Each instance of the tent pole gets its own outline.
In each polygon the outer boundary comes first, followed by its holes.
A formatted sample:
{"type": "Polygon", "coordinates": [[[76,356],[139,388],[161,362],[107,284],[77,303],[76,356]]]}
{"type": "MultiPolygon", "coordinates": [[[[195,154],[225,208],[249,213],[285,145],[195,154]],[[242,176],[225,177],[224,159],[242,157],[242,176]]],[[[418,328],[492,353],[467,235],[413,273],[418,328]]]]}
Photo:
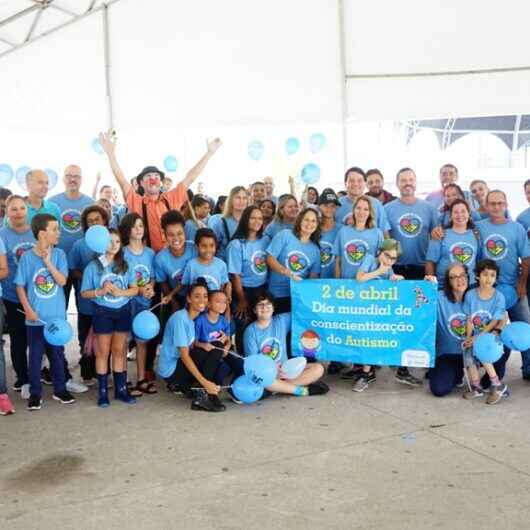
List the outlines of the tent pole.
{"type": "Polygon", "coordinates": [[[108,5],[104,4],[102,11],[103,23],[104,49],[105,73],[106,96],[107,104],[107,115],[108,129],[114,129],[113,102],[112,97],[110,76],[111,78],[110,49],[109,27],[108,16],[108,5]]]}
{"type": "Polygon", "coordinates": [[[341,118],[343,147],[343,162],[344,170],[346,170],[348,166],[348,132],[347,127],[348,113],[347,90],[346,50],[345,37],[344,10],[344,0],[338,0],[337,4],[338,12],[339,38],[339,47],[341,71],[340,72],[341,100],[342,103],[341,108],[342,114],[341,118]]]}

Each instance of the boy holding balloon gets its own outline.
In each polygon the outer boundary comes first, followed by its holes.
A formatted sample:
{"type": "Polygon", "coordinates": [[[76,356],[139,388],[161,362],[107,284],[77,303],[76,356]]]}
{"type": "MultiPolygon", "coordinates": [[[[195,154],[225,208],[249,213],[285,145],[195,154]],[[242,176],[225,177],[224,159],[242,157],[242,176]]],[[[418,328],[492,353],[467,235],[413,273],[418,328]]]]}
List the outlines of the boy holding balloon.
{"type": "Polygon", "coordinates": [[[47,322],[57,319],[65,320],[66,312],[64,289],[68,274],[68,268],[66,256],[62,250],[54,247],[59,242],[60,232],[58,220],[51,214],[44,213],[35,215],[30,223],[36,242],[34,248],[22,254],[14,281],[17,293],[26,315],[26,326],[29,348],[29,366],[30,396],[28,402],[28,410],[40,410],[42,404],[41,365],[45,349],[49,358],[54,391],[52,398],[66,405],[75,401],[65,387],[64,356],[64,346],[50,345],[45,337],[44,328],[47,322]]]}
{"type": "Polygon", "coordinates": [[[500,331],[506,322],[506,314],[505,299],[501,292],[494,287],[499,271],[498,265],[493,260],[485,259],[478,263],[475,271],[478,282],[478,287],[467,292],[464,299],[463,311],[467,316],[466,332],[467,338],[462,344],[464,351],[464,365],[468,372],[471,389],[462,396],[466,399],[482,397],[485,392],[480,386],[477,359],[482,364],[491,381],[491,387],[485,403],[493,405],[497,403],[504,397],[508,397],[508,387],[499,379],[493,363],[499,359],[495,359],[494,350],[498,346],[498,357],[502,356],[502,346],[479,336],[500,331]]]}

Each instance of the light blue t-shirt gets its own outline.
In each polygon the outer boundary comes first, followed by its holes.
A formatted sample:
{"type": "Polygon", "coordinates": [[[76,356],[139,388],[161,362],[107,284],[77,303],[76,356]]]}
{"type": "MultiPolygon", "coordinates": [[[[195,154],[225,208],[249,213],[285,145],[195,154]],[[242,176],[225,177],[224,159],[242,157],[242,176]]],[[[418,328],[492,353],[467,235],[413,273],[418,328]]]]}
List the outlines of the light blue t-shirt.
{"type": "MultiPolygon", "coordinates": [[[[88,247],[84,237],[74,243],[67,257],[68,261],[68,266],[70,270],[77,270],[83,273],[85,267],[98,255],[88,247]]],[[[79,312],[84,315],[94,315],[94,305],[93,301],[79,296],[78,304],[79,312]]]]}
{"type": "MultiPolygon", "coordinates": [[[[52,215],[60,222],[61,215],[59,207],[55,203],[48,200],[43,200],[42,206],[37,209],[32,206],[28,201],[26,201],[27,213],[27,221],[31,226],[31,222],[34,216],[38,214],[47,213],[52,215]]],[[[7,216],[4,221],[7,222],[7,216]]]]}
{"type": "Polygon", "coordinates": [[[219,341],[222,333],[229,337],[231,336],[230,327],[230,322],[227,321],[224,315],[219,315],[217,322],[213,323],[208,319],[207,311],[203,311],[194,321],[195,327],[195,335],[198,342],[211,343],[215,341],[219,341]]]}
{"type": "MultiPolygon", "coordinates": [[[[140,254],[135,254],[128,246],[124,248],[124,257],[127,262],[130,269],[134,276],[136,285],[139,287],[144,287],[151,282],[155,280],[154,265],[155,252],[150,248],[145,246],[140,254]]],[[[151,301],[142,295],[139,295],[133,298],[141,307],[149,307],[151,302],[151,301]]]]}
{"type": "MultiPolygon", "coordinates": [[[[101,263],[97,263],[96,260],[92,260],[84,270],[81,287],[81,292],[103,288],[105,282],[110,282],[121,289],[126,289],[136,284],[136,280],[130,266],[126,273],[117,273],[113,271],[113,264],[102,267],[101,263]]],[[[109,293],[93,299],[94,303],[100,306],[115,309],[121,308],[130,301],[130,297],[120,296],[115,296],[109,293]]]]}
{"type": "Polygon", "coordinates": [[[400,242],[402,248],[402,252],[397,263],[400,265],[411,265],[424,266],[431,230],[438,225],[438,217],[436,209],[429,203],[417,198],[413,204],[407,204],[398,199],[384,205],[391,227],[390,236],[400,242]]]}
{"type": "Polygon", "coordinates": [[[192,243],[186,242],[184,252],[181,256],[175,256],[169,248],[165,248],[158,252],[154,260],[154,268],[156,281],[159,283],[167,282],[170,288],[174,289],[178,283],[182,283],[183,274],[188,261],[197,256],[196,246],[192,243]]]}
{"type": "MultiPolygon", "coordinates": [[[[185,229],[185,238],[187,242],[195,243],[194,242],[196,233],[199,228],[199,227],[195,222],[193,219],[188,219],[185,224],[184,231],[185,229]]],[[[205,225],[208,226],[208,224],[206,221],[205,225]]]]}
{"type": "Polygon", "coordinates": [[[426,257],[426,261],[430,261],[436,264],[436,274],[439,289],[443,289],[445,272],[451,263],[457,262],[463,265],[467,268],[469,275],[471,284],[475,283],[475,277],[474,273],[480,244],[472,229],[469,229],[461,234],[456,232],[452,229],[445,229],[443,240],[430,240],[429,243],[426,257]]]}
{"type": "Polygon", "coordinates": [[[334,246],[336,237],[343,225],[339,223],[335,223],[334,227],[330,230],[324,231],[321,232],[320,245],[321,269],[320,274],[320,278],[334,278],[335,261],[334,246]]]}
{"type": "MultiPolygon", "coordinates": [[[[41,258],[31,250],[24,253],[20,259],[14,281],[16,285],[24,286],[30,304],[41,320],[47,322],[55,318],[66,319],[65,299],[63,287],[58,285],[41,258]]],[[[68,267],[65,253],[61,249],[52,248],[51,260],[56,269],[64,275],[68,276],[68,267]]],[[[26,326],[43,326],[41,322],[30,321],[26,320],[26,326]]]]}
{"type": "Polygon", "coordinates": [[[463,307],[463,302],[450,302],[443,291],[438,293],[437,309],[436,350],[436,356],[447,354],[462,355],[461,342],[466,339],[466,329],[467,317],[463,307]]]}
{"type": "Polygon", "coordinates": [[[5,244],[8,267],[9,272],[7,277],[1,281],[3,296],[5,300],[15,303],[20,303],[16,291],[14,281],[16,275],[18,264],[22,256],[25,252],[33,247],[35,243],[35,239],[30,229],[22,233],[18,233],[8,226],[5,226],[0,229],[0,237],[5,244]]]}
{"type": "Polygon", "coordinates": [[[467,291],[465,297],[463,307],[464,312],[473,325],[473,335],[480,333],[485,326],[489,324],[491,320],[501,320],[504,318],[506,309],[505,299],[502,293],[496,289],[492,297],[486,300],[481,299],[478,294],[478,288],[467,291]]]}
{"type": "Polygon", "coordinates": [[[528,238],[530,239],[530,208],[528,208],[525,210],[517,217],[516,222],[517,222],[522,225],[525,230],[527,233],[528,238]]]}
{"type": "MultiPolygon", "coordinates": [[[[348,196],[344,196],[339,199],[341,206],[336,209],[335,218],[339,223],[346,225],[352,225],[353,205],[354,202],[348,196]]],[[[369,197],[370,200],[375,213],[375,225],[383,232],[390,230],[390,227],[385,210],[382,204],[377,198],[369,197]]]]}
{"type": "Polygon", "coordinates": [[[243,287],[249,287],[254,288],[262,285],[267,282],[268,269],[266,261],[267,256],[266,251],[269,241],[265,236],[259,239],[253,240],[244,240],[240,239],[232,240],[227,247],[227,253],[228,273],[240,276],[243,287]]]}
{"type": "Polygon", "coordinates": [[[166,323],[158,363],[157,373],[164,378],[168,378],[174,373],[180,354],[179,348],[190,348],[195,339],[195,326],[186,309],[181,309],[173,314],[166,323]]]}
{"type": "Polygon", "coordinates": [[[83,210],[94,203],[93,199],[82,193],[79,199],[73,200],[69,199],[65,193],[61,193],[50,198],[49,201],[54,203],[59,207],[60,213],[60,221],[61,235],[57,247],[63,249],[67,256],[76,240],[83,238],[83,234],[81,220],[81,215],[83,210]]]}
{"type": "MultiPolygon", "coordinates": [[[[291,230],[283,230],[274,237],[267,249],[267,253],[275,258],[282,265],[302,278],[308,278],[312,272],[318,276],[320,272],[320,249],[316,244],[310,241],[306,243],[302,243],[294,234],[291,230]]],[[[277,273],[271,270],[270,273],[268,286],[271,293],[275,297],[286,297],[290,296],[290,278],[282,274],[277,273]]]]}
{"type": "Polygon", "coordinates": [[[349,226],[343,226],[339,231],[336,237],[334,245],[334,256],[340,257],[341,269],[341,277],[345,279],[355,279],[357,271],[366,255],[370,254],[375,256],[384,239],[383,232],[378,228],[368,228],[364,230],[358,230],[349,226]]]}
{"type": "Polygon", "coordinates": [[[499,267],[499,282],[515,286],[519,275],[519,260],[530,256],[530,246],[526,231],[521,224],[513,221],[506,221],[505,223],[497,224],[492,223],[488,218],[477,223],[477,228],[480,234],[482,243],[481,256],[482,259],[491,259],[496,262],[499,267]]]}
{"type": "Polygon", "coordinates": [[[286,223],[274,220],[266,227],[264,231],[264,235],[268,237],[271,240],[280,232],[283,230],[290,230],[294,227],[294,223],[286,223]]]}
{"type": "MultiPolygon", "coordinates": [[[[360,265],[358,270],[367,273],[374,272],[378,269],[380,265],[377,258],[371,254],[367,254],[360,265]]],[[[385,273],[379,276],[377,279],[389,280],[394,273],[393,269],[391,266],[390,269],[385,273]]]]}
{"type": "Polygon", "coordinates": [[[291,328],[291,313],[282,313],[284,314],[274,315],[271,322],[268,327],[263,329],[258,326],[257,322],[254,322],[247,327],[244,332],[244,355],[247,356],[259,354],[263,354],[272,358],[275,362],[280,363],[287,361],[286,337],[291,328]]]}
{"type": "Polygon", "coordinates": [[[226,218],[221,216],[217,217],[212,216],[211,221],[209,220],[208,226],[213,230],[216,235],[217,241],[217,256],[224,261],[226,260],[226,247],[237,229],[238,223],[232,216],[226,218]],[[224,220],[228,229],[228,238],[225,228],[224,220]]]}
{"type": "Polygon", "coordinates": [[[224,261],[223,261],[215,256],[209,264],[204,264],[199,262],[198,258],[194,258],[188,261],[185,267],[182,279],[182,285],[192,285],[199,277],[203,277],[206,281],[208,286],[208,290],[220,290],[222,286],[228,282],[228,276],[227,267],[224,261]]]}

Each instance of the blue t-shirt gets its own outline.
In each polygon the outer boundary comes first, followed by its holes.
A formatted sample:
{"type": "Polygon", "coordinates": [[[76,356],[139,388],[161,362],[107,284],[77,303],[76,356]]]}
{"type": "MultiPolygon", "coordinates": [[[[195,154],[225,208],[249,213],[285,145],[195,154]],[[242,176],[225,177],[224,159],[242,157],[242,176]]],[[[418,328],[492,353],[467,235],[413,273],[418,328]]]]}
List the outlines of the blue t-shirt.
{"type": "Polygon", "coordinates": [[[219,341],[222,333],[223,333],[228,337],[230,337],[230,322],[227,322],[224,315],[219,315],[217,322],[213,323],[208,319],[207,311],[203,311],[195,320],[195,336],[197,341],[205,343],[211,343],[215,341],[219,341]]]}
{"type": "Polygon", "coordinates": [[[480,333],[485,326],[489,324],[491,320],[501,320],[504,318],[506,309],[505,299],[502,293],[497,288],[491,298],[484,300],[479,297],[478,288],[470,290],[466,293],[463,305],[464,312],[473,325],[473,335],[480,333]]]}
{"type": "Polygon", "coordinates": [[[366,255],[370,254],[375,256],[384,239],[383,232],[378,228],[368,228],[364,230],[358,230],[349,226],[343,226],[339,231],[335,240],[334,247],[334,256],[340,257],[341,269],[341,277],[345,279],[355,279],[357,271],[366,255]]]}
{"type": "Polygon", "coordinates": [[[79,199],[73,200],[69,199],[65,193],[60,193],[48,199],[60,208],[60,221],[61,235],[57,247],[63,249],[67,256],[76,240],[83,238],[83,234],[81,220],[81,215],[83,210],[94,203],[93,199],[82,193],[79,199]]]}
{"type": "Polygon", "coordinates": [[[530,208],[529,208],[525,210],[517,217],[516,222],[517,222],[522,225],[525,230],[527,233],[528,238],[530,239],[530,208]]]}
{"type": "Polygon", "coordinates": [[[463,302],[450,302],[443,291],[438,293],[437,309],[436,350],[436,356],[448,354],[462,355],[461,342],[466,339],[466,331],[467,317],[463,307],[463,302]]]}
{"type": "Polygon", "coordinates": [[[477,223],[477,228],[480,234],[482,243],[481,256],[482,259],[491,259],[496,262],[500,269],[498,281],[504,283],[514,286],[516,285],[519,273],[519,260],[530,256],[530,246],[526,231],[521,224],[513,221],[507,221],[501,224],[494,224],[488,218],[477,223]]]}
{"type": "Polygon", "coordinates": [[[226,260],[226,248],[231,238],[237,229],[238,223],[232,216],[226,218],[221,216],[217,217],[212,216],[207,225],[213,230],[216,235],[217,241],[217,256],[224,261],[226,260]],[[228,229],[228,238],[225,228],[224,220],[228,229]]]}
{"type": "MultiPolygon", "coordinates": [[[[267,249],[267,253],[275,258],[282,265],[302,278],[308,278],[312,272],[317,275],[320,273],[320,249],[316,244],[310,241],[306,243],[302,243],[294,234],[291,230],[283,230],[274,237],[267,249]]],[[[286,297],[290,296],[290,278],[282,274],[277,273],[271,270],[270,273],[268,286],[271,293],[274,297],[286,297]]]]}
{"type": "Polygon", "coordinates": [[[56,203],[47,200],[43,200],[42,206],[37,209],[33,207],[30,203],[26,201],[27,211],[27,221],[30,225],[34,216],[38,214],[47,213],[53,215],[60,223],[61,214],[60,210],[56,203]]]}
{"type": "Polygon", "coordinates": [[[259,354],[263,354],[272,358],[275,362],[280,363],[287,361],[286,337],[291,328],[291,313],[282,313],[284,314],[274,315],[271,322],[268,327],[263,329],[258,326],[257,322],[254,322],[247,327],[244,332],[244,355],[247,356],[259,354]]]}
{"type": "MultiPolygon", "coordinates": [[[[47,322],[55,318],[66,319],[65,299],[63,287],[58,285],[46,266],[43,260],[32,250],[23,254],[19,261],[14,283],[25,288],[29,303],[42,321],[47,322]]],[[[61,249],[52,248],[51,260],[56,269],[64,275],[68,276],[68,268],[66,256],[61,249]]],[[[41,322],[30,321],[26,320],[26,326],[43,326],[41,322]]]]}
{"type": "Polygon", "coordinates": [[[22,256],[25,252],[33,247],[35,243],[35,239],[30,229],[22,233],[18,233],[8,226],[5,226],[0,229],[0,237],[5,243],[8,268],[9,272],[7,277],[1,281],[3,296],[5,300],[15,303],[20,303],[16,291],[14,281],[16,275],[18,264],[22,256]]]}
{"type": "MultiPolygon", "coordinates": [[[[353,205],[354,202],[347,196],[343,196],[339,201],[342,205],[336,209],[335,218],[339,223],[346,225],[352,225],[353,205]]],[[[385,210],[382,204],[377,198],[369,197],[370,200],[375,213],[375,225],[383,232],[390,230],[390,227],[385,210]]]]}
{"type": "Polygon", "coordinates": [[[290,230],[294,227],[294,223],[286,223],[274,220],[266,227],[264,231],[264,235],[268,237],[271,240],[280,232],[283,230],[290,230]]]}
{"type": "MultiPolygon", "coordinates": [[[[367,273],[374,272],[378,269],[380,265],[377,258],[371,254],[367,254],[364,258],[358,270],[367,273]]],[[[393,268],[392,267],[384,274],[380,275],[377,279],[389,280],[394,273],[393,268]]]]}
{"type": "MultiPolygon", "coordinates": [[[[199,228],[199,227],[195,222],[193,219],[188,219],[185,224],[184,231],[185,229],[185,238],[187,242],[195,243],[194,242],[196,233],[199,228]]],[[[207,222],[205,225],[208,226],[207,222]]]]}
{"type": "Polygon", "coordinates": [[[321,232],[320,245],[321,269],[320,274],[320,278],[334,278],[335,261],[334,246],[336,237],[343,225],[339,223],[335,223],[334,227],[330,230],[324,231],[321,232]]]}
{"type": "Polygon", "coordinates": [[[173,314],[166,323],[159,356],[157,372],[162,378],[168,378],[174,373],[180,354],[179,348],[185,347],[190,348],[195,339],[195,329],[194,322],[190,317],[186,309],[181,309],[173,314]]]}
{"type": "MultiPolygon", "coordinates": [[[[128,246],[124,248],[124,257],[127,262],[130,269],[134,276],[136,285],[139,287],[144,287],[151,282],[155,280],[154,263],[155,253],[150,247],[144,247],[141,254],[134,254],[128,246]]],[[[134,299],[137,303],[143,307],[149,307],[151,302],[151,301],[142,295],[138,295],[134,299]]]]}
{"type": "MultiPolygon", "coordinates": [[[[83,273],[81,288],[81,292],[103,288],[105,282],[110,282],[121,289],[126,289],[136,284],[136,280],[130,266],[126,273],[117,273],[113,271],[113,264],[102,267],[101,263],[97,263],[95,259],[88,264],[83,273]]],[[[109,293],[93,299],[94,303],[100,306],[116,309],[122,307],[128,303],[131,298],[123,296],[116,296],[109,293]]]]}
{"type": "Polygon", "coordinates": [[[451,263],[457,262],[463,265],[467,268],[470,278],[470,284],[475,283],[475,277],[474,273],[480,244],[472,229],[469,229],[461,234],[456,232],[452,229],[445,229],[443,240],[430,240],[427,251],[426,260],[436,264],[436,274],[439,289],[443,288],[445,272],[451,263]]]}
{"type": "Polygon", "coordinates": [[[182,285],[192,285],[199,277],[203,277],[206,281],[208,286],[208,290],[220,290],[222,286],[228,282],[228,276],[227,267],[224,261],[216,257],[215,256],[209,264],[203,264],[199,262],[198,258],[194,258],[188,261],[185,267],[182,279],[182,285]]]}
{"type": "Polygon", "coordinates": [[[266,259],[267,256],[266,251],[269,241],[265,236],[259,239],[253,240],[244,240],[240,239],[232,240],[227,247],[227,255],[228,273],[240,276],[243,287],[249,287],[253,288],[263,285],[267,280],[268,269],[266,259]]]}
{"type": "Polygon", "coordinates": [[[402,252],[397,263],[401,265],[409,265],[424,266],[430,235],[433,228],[438,225],[438,217],[436,209],[429,203],[417,198],[413,204],[407,204],[398,199],[395,200],[386,204],[385,208],[391,228],[390,233],[391,237],[399,241],[402,248],[402,252]]]}
{"type": "MultiPolygon", "coordinates": [[[[74,243],[67,257],[68,261],[68,266],[70,270],[77,270],[83,273],[85,267],[98,255],[88,247],[84,237],[74,243]]],[[[79,296],[78,304],[79,312],[84,315],[94,315],[94,305],[93,301],[79,296]]]]}
{"type": "Polygon", "coordinates": [[[197,256],[196,246],[190,242],[186,242],[184,252],[181,256],[175,256],[169,248],[164,248],[156,254],[154,261],[154,268],[156,280],[159,283],[167,282],[171,289],[174,289],[178,283],[182,283],[183,274],[188,261],[197,256]]]}
{"type": "Polygon", "coordinates": [[[111,218],[109,221],[109,228],[115,228],[117,229],[120,223],[124,216],[128,213],[127,206],[123,204],[116,205],[114,203],[111,207],[111,218]]]}

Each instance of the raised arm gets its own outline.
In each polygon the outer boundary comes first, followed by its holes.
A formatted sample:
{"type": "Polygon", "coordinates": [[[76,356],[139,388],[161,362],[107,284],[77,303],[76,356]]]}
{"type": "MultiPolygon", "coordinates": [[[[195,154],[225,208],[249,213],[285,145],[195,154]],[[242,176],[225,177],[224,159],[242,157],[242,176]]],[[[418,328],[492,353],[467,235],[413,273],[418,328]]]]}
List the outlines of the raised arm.
{"type": "Polygon", "coordinates": [[[101,179],[101,174],[99,171],[96,176],[95,183],[91,195],[92,199],[97,200],[97,193],[98,189],[101,179]]]}
{"type": "Polygon", "coordinates": [[[215,139],[211,141],[207,141],[207,151],[195,165],[187,172],[186,177],[183,179],[182,184],[187,190],[202,172],[206,166],[208,162],[216,152],[222,144],[222,142],[219,138],[215,138],[215,139]]]}
{"type": "Polygon", "coordinates": [[[132,186],[126,178],[116,159],[115,153],[116,141],[113,130],[106,133],[99,133],[99,139],[100,143],[108,158],[111,169],[121,189],[125,201],[128,194],[132,186]]]}

